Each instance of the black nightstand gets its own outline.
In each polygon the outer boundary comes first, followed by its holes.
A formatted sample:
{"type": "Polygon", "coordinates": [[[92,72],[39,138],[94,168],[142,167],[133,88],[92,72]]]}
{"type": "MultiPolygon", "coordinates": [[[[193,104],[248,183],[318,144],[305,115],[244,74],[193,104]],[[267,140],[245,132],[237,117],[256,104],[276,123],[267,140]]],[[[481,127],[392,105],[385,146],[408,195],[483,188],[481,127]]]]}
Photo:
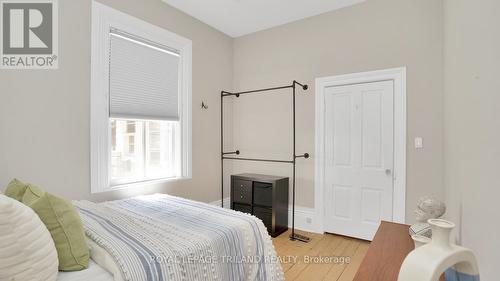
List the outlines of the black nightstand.
{"type": "Polygon", "coordinates": [[[288,230],[288,206],[289,184],[289,178],[256,174],[240,174],[231,176],[231,209],[247,213],[252,214],[262,220],[268,231],[273,238],[288,230]]]}

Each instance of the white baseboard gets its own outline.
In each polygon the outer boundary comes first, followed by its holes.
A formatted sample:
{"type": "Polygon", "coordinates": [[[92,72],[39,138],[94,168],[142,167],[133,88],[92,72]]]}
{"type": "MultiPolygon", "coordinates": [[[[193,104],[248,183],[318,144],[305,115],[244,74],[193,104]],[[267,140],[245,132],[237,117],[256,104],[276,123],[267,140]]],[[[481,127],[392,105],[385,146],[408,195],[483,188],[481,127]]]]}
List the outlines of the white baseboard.
{"type": "MultiPolygon", "coordinates": [[[[308,208],[299,206],[295,206],[295,229],[316,233],[324,233],[321,231],[319,231],[319,227],[317,225],[317,221],[315,218],[315,210],[312,208],[308,208]]],[[[288,219],[290,229],[292,226],[292,207],[290,204],[289,209],[289,219],[288,219]]],[[[224,200],[224,208],[229,209],[230,205],[230,197],[225,197],[224,200]]],[[[208,203],[215,206],[221,206],[221,200],[216,201],[208,203]]]]}
{"type": "MultiPolygon", "coordinates": [[[[317,221],[315,217],[315,210],[312,208],[303,207],[299,206],[295,206],[295,229],[297,229],[309,232],[316,233],[323,233],[323,231],[320,231],[317,225],[317,221]]],[[[289,209],[289,226],[291,229],[292,223],[292,207],[290,204],[289,209]]]]}
{"type": "MultiPolygon", "coordinates": [[[[223,204],[224,208],[229,209],[230,207],[230,197],[226,197],[225,199],[224,197],[224,201],[223,204]]],[[[209,203],[210,205],[219,206],[220,208],[221,204],[221,200],[217,200],[209,203]]]]}

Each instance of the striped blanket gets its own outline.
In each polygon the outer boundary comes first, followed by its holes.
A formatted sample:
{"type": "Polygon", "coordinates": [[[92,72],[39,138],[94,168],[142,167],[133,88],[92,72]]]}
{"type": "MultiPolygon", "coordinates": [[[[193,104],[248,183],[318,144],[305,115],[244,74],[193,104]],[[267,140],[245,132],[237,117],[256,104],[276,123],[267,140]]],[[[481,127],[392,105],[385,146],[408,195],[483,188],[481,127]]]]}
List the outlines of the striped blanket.
{"type": "Polygon", "coordinates": [[[193,280],[237,281],[242,280],[285,280],[271,240],[262,222],[253,216],[206,204],[167,195],[157,194],[101,203],[94,203],[87,201],[75,201],[75,205],[79,211],[88,237],[111,255],[122,274],[123,279],[132,281],[193,280]]]}

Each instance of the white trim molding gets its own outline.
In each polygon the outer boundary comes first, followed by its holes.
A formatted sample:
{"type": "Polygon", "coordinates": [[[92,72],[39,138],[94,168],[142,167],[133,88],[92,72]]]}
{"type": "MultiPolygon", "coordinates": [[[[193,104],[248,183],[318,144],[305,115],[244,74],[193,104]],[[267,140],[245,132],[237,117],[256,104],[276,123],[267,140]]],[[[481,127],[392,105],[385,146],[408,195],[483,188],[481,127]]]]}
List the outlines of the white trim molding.
{"type": "MultiPolygon", "coordinates": [[[[295,206],[295,228],[299,230],[316,233],[322,233],[320,228],[315,217],[316,215],[314,208],[308,208],[299,206],[295,206]]],[[[230,209],[230,197],[226,197],[223,201],[224,201],[224,209],[230,209]]],[[[289,228],[291,228],[292,222],[292,204],[289,207],[289,217],[288,215],[289,228]]],[[[221,205],[221,200],[216,200],[208,204],[220,207],[221,205]]]]}
{"type": "Polygon", "coordinates": [[[325,160],[324,153],[324,141],[325,111],[324,102],[325,94],[324,90],[328,87],[384,81],[394,81],[394,163],[393,184],[394,188],[393,205],[393,222],[405,223],[406,191],[406,138],[407,134],[406,127],[407,118],[406,111],[406,67],[397,68],[333,76],[327,77],[317,78],[315,84],[316,88],[315,105],[315,153],[316,157],[315,164],[315,215],[318,232],[324,232],[324,204],[323,199],[325,174],[324,167],[325,160]]]}
{"type": "MultiPolygon", "coordinates": [[[[225,209],[230,209],[230,197],[225,197],[223,201],[223,205],[225,209]]],[[[219,206],[220,208],[221,204],[221,201],[220,199],[209,203],[210,205],[219,206]]]]}
{"type": "MultiPolygon", "coordinates": [[[[169,31],[94,1],[92,1],[92,18],[91,69],[90,132],[91,136],[90,147],[91,193],[96,193],[116,190],[110,186],[109,174],[110,168],[110,148],[109,103],[109,59],[110,33],[111,29],[116,29],[127,33],[173,49],[179,54],[179,115],[181,134],[181,156],[182,160],[181,177],[169,180],[188,179],[192,177],[192,73],[192,41],[169,31]]],[[[143,183],[120,186],[119,188],[141,186],[143,183]]],[[[159,181],[148,181],[144,184],[155,183],[159,181]]]]}
{"type": "MultiPolygon", "coordinates": [[[[323,233],[323,228],[319,225],[319,221],[316,218],[316,213],[314,208],[310,208],[298,206],[295,206],[295,229],[315,233],[323,233]]],[[[289,207],[289,218],[288,220],[290,229],[292,226],[292,204],[289,207]]]]}

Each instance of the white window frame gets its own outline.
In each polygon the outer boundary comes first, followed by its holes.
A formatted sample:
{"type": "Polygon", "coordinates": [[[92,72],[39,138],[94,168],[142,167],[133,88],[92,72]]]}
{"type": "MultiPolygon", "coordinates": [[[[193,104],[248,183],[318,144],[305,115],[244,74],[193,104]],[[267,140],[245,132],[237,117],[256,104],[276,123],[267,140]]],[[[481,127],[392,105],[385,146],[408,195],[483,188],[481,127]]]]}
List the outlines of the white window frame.
{"type": "Polygon", "coordinates": [[[91,134],[90,147],[91,193],[98,193],[133,187],[183,179],[191,179],[192,173],[192,41],[154,25],[113,9],[93,0],[92,5],[92,35],[91,58],[91,117],[90,123],[91,134]],[[109,97],[109,36],[111,28],[114,28],[177,50],[180,55],[180,79],[179,116],[181,135],[181,177],[153,180],[111,187],[110,180],[111,163],[110,158],[111,150],[110,146],[109,97]]]}

